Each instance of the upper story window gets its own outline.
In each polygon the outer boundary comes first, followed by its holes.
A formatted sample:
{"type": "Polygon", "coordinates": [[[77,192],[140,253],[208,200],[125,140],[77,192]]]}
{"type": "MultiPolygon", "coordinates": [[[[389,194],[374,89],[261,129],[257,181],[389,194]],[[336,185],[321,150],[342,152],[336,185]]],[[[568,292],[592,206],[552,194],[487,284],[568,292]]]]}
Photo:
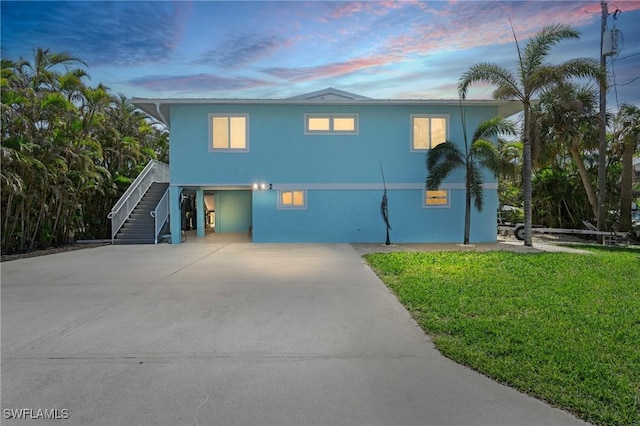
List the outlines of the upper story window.
{"type": "Polygon", "coordinates": [[[249,151],[248,123],[249,119],[247,114],[209,114],[210,126],[210,150],[215,151],[249,151]]]}
{"type": "Polygon", "coordinates": [[[448,136],[448,116],[442,115],[411,115],[411,151],[421,151],[430,149],[447,140],[448,136]]]}
{"type": "Polygon", "coordinates": [[[358,114],[305,114],[305,134],[358,134],[358,114]]]}

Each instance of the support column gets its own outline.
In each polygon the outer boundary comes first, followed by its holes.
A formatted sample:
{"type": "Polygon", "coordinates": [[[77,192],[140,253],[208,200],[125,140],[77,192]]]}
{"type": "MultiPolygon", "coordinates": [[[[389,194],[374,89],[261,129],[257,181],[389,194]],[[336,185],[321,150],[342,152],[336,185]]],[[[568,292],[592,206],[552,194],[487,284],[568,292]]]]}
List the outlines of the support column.
{"type": "Polygon", "coordinates": [[[204,193],[204,189],[196,189],[196,216],[197,238],[204,238],[205,234],[205,224],[204,193]]]}
{"type": "Polygon", "coordinates": [[[177,186],[170,186],[169,190],[170,214],[170,221],[171,243],[174,244],[181,244],[181,237],[182,225],[180,203],[181,205],[180,194],[182,188],[177,186]]]}

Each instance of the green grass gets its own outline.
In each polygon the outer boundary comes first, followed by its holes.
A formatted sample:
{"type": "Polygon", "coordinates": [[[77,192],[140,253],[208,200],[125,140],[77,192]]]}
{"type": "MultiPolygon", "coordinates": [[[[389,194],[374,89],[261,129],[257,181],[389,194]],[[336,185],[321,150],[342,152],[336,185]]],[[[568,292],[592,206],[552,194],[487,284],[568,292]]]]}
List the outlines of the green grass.
{"type": "Polygon", "coordinates": [[[444,355],[499,381],[571,412],[587,421],[604,425],[640,425],[640,250],[590,247],[591,255],[562,253],[523,254],[504,252],[454,252],[369,254],[364,258],[406,307],[444,355]]]}

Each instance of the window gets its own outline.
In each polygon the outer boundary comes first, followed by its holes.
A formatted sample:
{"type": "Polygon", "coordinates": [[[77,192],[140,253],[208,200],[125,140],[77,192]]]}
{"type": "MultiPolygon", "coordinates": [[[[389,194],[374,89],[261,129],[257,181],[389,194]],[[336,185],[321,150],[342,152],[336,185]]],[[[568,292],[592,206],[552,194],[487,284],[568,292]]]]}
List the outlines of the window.
{"type": "Polygon", "coordinates": [[[447,140],[448,126],[448,116],[434,116],[412,115],[411,118],[412,125],[411,136],[412,144],[411,149],[415,151],[420,151],[430,149],[447,140]]]}
{"type": "Polygon", "coordinates": [[[449,194],[449,190],[438,190],[432,191],[428,190],[423,194],[425,195],[424,202],[424,207],[450,207],[449,194]]]}
{"type": "Polygon", "coordinates": [[[210,150],[219,151],[249,151],[248,124],[248,115],[244,114],[210,114],[210,150]]]}
{"type": "Polygon", "coordinates": [[[357,114],[305,114],[305,134],[358,134],[358,118],[357,114]]]}
{"type": "Polygon", "coordinates": [[[300,190],[296,190],[292,191],[279,191],[279,203],[278,207],[282,209],[306,209],[306,191],[300,190]]]}

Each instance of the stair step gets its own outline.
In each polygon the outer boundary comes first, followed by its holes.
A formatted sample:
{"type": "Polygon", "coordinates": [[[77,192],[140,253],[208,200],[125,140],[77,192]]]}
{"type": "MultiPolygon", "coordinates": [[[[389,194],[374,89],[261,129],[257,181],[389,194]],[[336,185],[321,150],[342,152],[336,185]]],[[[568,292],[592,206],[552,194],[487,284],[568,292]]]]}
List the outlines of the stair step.
{"type": "Polygon", "coordinates": [[[123,240],[115,239],[114,241],[114,245],[125,245],[146,244],[154,244],[156,240],[152,239],[141,239],[123,240]]]}
{"type": "Polygon", "coordinates": [[[114,240],[114,244],[155,244],[155,219],[149,214],[154,210],[169,186],[169,183],[162,183],[154,182],[150,186],[119,231],[114,240]]]}

